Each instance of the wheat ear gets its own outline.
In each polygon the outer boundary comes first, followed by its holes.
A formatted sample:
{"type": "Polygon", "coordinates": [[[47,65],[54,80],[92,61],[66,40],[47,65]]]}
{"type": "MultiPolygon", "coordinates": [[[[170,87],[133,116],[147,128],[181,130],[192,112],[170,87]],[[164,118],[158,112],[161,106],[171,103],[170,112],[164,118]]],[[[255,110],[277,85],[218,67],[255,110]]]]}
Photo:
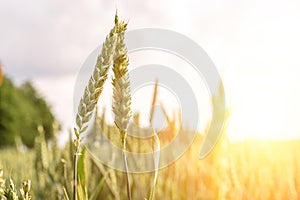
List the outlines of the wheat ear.
{"type": "Polygon", "coordinates": [[[102,50],[100,54],[97,59],[96,65],[94,69],[93,73],[90,78],[87,86],[85,87],[84,94],[80,101],[78,108],[78,112],[76,118],[76,124],[78,128],[74,128],[75,133],[76,137],[75,143],[75,147],[79,147],[82,139],[80,135],[88,128],[87,124],[89,121],[97,104],[98,100],[103,89],[104,84],[106,80],[110,65],[112,64],[113,57],[115,50],[118,32],[119,30],[118,25],[119,23],[117,13],[115,19],[115,26],[110,32],[102,46],[102,50]]]}
{"type": "Polygon", "coordinates": [[[96,65],[94,69],[93,73],[90,78],[87,86],[85,87],[84,94],[80,101],[78,108],[78,112],[76,118],[76,122],[77,128],[74,128],[74,132],[76,137],[74,141],[75,151],[74,159],[73,190],[74,190],[73,195],[73,199],[76,200],[77,198],[77,166],[78,158],[80,154],[80,146],[83,139],[81,135],[88,127],[88,123],[92,116],[94,110],[97,104],[98,100],[103,88],[105,82],[107,78],[108,71],[113,59],[113,55],[115,55],[115,51],[117,38],[117,35],[121,33],[123,30],[120,25],[117,13],[116,12],[115,19],[115,26],[110,32],[102,46],[102,50],[100,54],[97,59],[96,65]]]}
{"type": "Polygon", "coordinates": [[[119,129],[122,147],[122,151],[125,169],[127,190],[128,199],[131,200],[131,193],[130,188],[128,167],[126,155],[126,144],[127,128],[132,114],[130,109],[131,101],[130,88],[130,84],[128,72],[129,58],[128,60],[127,49],[124,40],[127,24],[121,21],[120,25],[120,29],[124,30],[122,33],[118,34],[117,40],[116,51],[113,66],[114,77],[112,82],[113,88],[113,99],[114,101],[112,109],[115,117],[114,121],[118,129],[119,129]]]}

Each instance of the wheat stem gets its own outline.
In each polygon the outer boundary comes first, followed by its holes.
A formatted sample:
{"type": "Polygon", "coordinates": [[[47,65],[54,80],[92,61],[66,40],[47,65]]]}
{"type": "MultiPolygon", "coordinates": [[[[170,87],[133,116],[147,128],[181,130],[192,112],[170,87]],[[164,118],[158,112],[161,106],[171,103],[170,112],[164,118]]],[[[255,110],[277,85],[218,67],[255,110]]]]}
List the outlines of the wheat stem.
{"type": "Polygon", "coordinates": [[[123,141],[122,150],[124,165],[125,169],[126,181],[127,196],[128,200],[131,200],[131,195],[130,184],[129,177],[128,164],[126,154],[126,139],[123,141]]]}

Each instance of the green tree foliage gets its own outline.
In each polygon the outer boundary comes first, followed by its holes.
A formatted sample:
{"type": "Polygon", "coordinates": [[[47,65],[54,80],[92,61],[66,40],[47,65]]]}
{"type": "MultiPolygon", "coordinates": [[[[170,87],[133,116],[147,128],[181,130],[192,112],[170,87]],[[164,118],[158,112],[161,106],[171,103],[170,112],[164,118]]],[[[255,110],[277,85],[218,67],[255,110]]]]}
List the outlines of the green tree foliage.
{"type": "Polygon", "coordinates": [[[36,90],[30,82],[26,82],[19,87],[16,87],[8,77],[4,77],[3,84],[0,89],[0,147],[10,146],[15,145],[16,138],[20,137],[22,141],[27,147],[32,148],[34,145],[34,140],[36,136],[38,136],[37,126],[42,125],[45,131],[45,136],[47,140],[53,139],[53,129],[52,124],[54,123],[55,119],[49,107],[44,99],[38,94],[36,90]]]}

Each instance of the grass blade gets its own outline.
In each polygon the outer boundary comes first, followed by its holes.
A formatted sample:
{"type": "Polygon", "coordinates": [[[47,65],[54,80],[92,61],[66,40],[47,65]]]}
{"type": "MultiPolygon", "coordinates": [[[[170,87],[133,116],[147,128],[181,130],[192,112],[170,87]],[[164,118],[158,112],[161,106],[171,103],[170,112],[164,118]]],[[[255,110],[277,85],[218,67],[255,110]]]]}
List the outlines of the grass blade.
{"type": "Polygon", "coordinates": [[[96,187],[95,191],[92,193],[90,198],[88,199],[91,200],[96,200],[102,189],[104,185],[105,181],[106,178],[108,173],[106,173],[105,176],[103,176],[99,183],[96,187]]]}

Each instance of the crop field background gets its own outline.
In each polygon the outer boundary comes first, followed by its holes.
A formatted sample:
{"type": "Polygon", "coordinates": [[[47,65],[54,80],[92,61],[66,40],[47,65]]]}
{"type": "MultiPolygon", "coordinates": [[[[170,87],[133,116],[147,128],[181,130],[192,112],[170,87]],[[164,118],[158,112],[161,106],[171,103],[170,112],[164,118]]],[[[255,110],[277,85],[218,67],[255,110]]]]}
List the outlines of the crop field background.
{"type": "MultiPolygon", "coordinates": [[[[259,199],[300,199],[300,141],[296,140],[292,141],[266,141],[252,140],[232,143],[225,139],[221,140],[211,155],[203,161],[198,159],[202,137],[198,134],[194,143],[188,151],[175,163],[159,171],[159,176],[156,189],[156,199],[259,199]]],[[[0,163],[4,170],[4,177],[12,177],[16,185],[20,186],[23,180],[32,179],[32,195],[33,199],[59,199],[63,198],[62,188],[67,181],[71,182],[71,175],[70,171],[72,170],[70,158],[72,155],[68,146],[64,149],[55,149],[56,155],[55,156],[53,147],[43,146],[44,140],[39,140],[35,149],[24,152],[19,152],[18,149],[7,149],[1,150],[1,154],[0,163]]],[[[126,194],[124,184],[124,178],[122,173],[106,167],[91,158],[87,152],[84,154],[85,160],[85,179],[88,193],[92,193],[97,187],[98,182],[102,180],[106,177],[104,182],[100,189],[97,199],[126,199],[126,194]]],[[[149,195],[151,174],[134,174],[132,177],[132,191],[134,199],[141,199],[145,198],[149,195]]]]}
{"type": "MultiPolygon", "coordinates": [[[[183,156],[169,166],[159,170],[155,195],[155,199],[262,199],[300,199],[300,140],[275,141],[250,139],[231,143],[224,128],[220,139],[212,153],[206,159],[199,160],[199,151],[203,141],[203,134],[196,134],[193,143],[183,156]]],[[[7,148],[0,151],[0,161],[1,167],[4,171],[4,178],[12,178],[17,186],[21,186],[24,180],[31,179],[32,183],[31,195],[33,199],[64,199],[64,189],[70,195],[72,191],[72,178],[74,147],[71,139],[64,148],[58,148],[56,134],[54,140],[50,143],[45,140],[44,130],[40,129],[39,135],[35,140],[34,149],[25,149],[21,142],[14,147],[7,148]]],[[[94,199],[126,199],[126,194],[124,173],[105,166],[85,149],[79,159],[78,170],[82,191],[94,199]]],[[[143,199],[149,196],[153,177],[153,173],[130,174],[132,199],[143,199]]],[[[95,114],[92,131],[96,141],[103,145],[101,137],[105,136],[118,146],[118,132],[116,128],[106,122],[104,115],[95,114]],[[100,130],[104,130],[103,134],[100,130]]],[[[162,146],[166,145],[173,139],[177,121],[172,120],[159,134],[162,146]]],[[[144,143],[129,137],[128,142],[128,148],[133,151],[147,152],[151,150],[150,143],[144,143]]],[[[102,148],[100,152],[109,154],[109,149],[102,148]]],[[[174,119],[174,116],[165,116],[170,119],[174,119]]],[[[228,109],[226,118],[230,117],[228,109]]],[[[190,131],[186,128],[185,132],[190,131]]]]}
{"type": "Polygon", "coordinates": [[[299,60],[300,46],[300,0],[233,0],[229,1],[169,0],[113,0],[65,1],[58,0],[44,1],[0,0],[0,200],[181,200],[300,200],[300,194],[300,97],[299,60]],[[180,151],[189,143],[185,151],[180,151]]]}

